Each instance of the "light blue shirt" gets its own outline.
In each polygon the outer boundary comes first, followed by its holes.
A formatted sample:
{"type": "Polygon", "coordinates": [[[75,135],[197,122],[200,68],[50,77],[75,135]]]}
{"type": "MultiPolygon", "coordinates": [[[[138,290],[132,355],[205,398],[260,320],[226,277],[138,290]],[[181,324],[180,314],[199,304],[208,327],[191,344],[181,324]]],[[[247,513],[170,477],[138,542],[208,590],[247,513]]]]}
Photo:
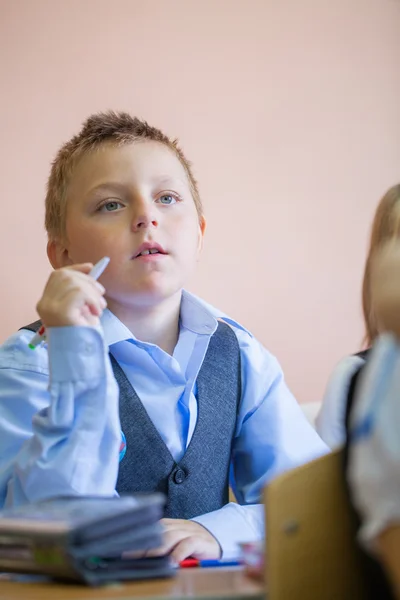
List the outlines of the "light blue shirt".
{"type": "Polygon", "coordinates": [[[0,349],[0,505],[15,505],[61,494],[114,494],[118,471],[121,436],[118,408],[118,387],[113,374],[108,353],[112,353],[134,387],[154,424],[176,461],[182,457],[191,439],[197,418],[196,379],[218,319],[222,319],[232,327],[237,337],[241,355],[242,393],[232,454],[233,465],[231,483],[239,504],[231,503],[216,511],[195,518],[218,539],[225,557],[236,556],[239,542],[258,540],[264,536],[263,507],[259,503],[263,487],[277,474],[322,455],[328,450],[305,418],[299,406],[287,388],[278,362],[248,331],[222,313],[187,292],[182,293],[179,338],[172,357],[155,345],[139,341],[108,309],[103,313],[100,329],[81,327],[50,328],[48,332],[48,344],[33,351],[27,347],[33,333],[23,330],[10,337],[0,349]]]}

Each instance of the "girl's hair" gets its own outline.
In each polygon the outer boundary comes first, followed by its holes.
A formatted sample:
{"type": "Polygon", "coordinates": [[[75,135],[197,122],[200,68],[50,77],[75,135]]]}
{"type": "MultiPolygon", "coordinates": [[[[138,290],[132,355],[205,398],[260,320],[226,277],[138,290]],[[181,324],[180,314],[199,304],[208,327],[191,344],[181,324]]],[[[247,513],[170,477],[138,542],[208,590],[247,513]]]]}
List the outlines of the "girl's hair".
{"type": "Polygon", "coordinates": [[[373,307],[371,301],[370,278],[371,264],[378,250],[387,242],[396,237],[399,237],[400,231],[400,183],[389,189],[383,197],[378,205],[372,225],[370,239],[369,249],[366,261],[365,266],[362,288],[362,303],[365,328],[364,344],[367,348],[372,344],[379,332],[373,307]]]}

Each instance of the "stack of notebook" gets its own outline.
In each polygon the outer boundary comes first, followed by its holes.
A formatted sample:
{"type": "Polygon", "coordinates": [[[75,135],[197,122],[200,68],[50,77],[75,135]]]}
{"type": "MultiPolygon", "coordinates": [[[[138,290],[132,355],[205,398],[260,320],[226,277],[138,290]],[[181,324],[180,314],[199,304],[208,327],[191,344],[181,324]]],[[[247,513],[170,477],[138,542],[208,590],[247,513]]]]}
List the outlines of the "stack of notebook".
{"type": "Polygon", "coordinates": [[[144,557],[146,551],[162,544],[162,527],[159,522],[162,517],[165,499],[159,494],[117,497],[115,498],[58,498],[0,512],[0,571],[5,572],[39,574],[66,580],[79,581],[92,585],[124,579],[135,579],[163,577],[173,574],[174,570],[169,564],[168,557],[150,558],[144,557]]]}

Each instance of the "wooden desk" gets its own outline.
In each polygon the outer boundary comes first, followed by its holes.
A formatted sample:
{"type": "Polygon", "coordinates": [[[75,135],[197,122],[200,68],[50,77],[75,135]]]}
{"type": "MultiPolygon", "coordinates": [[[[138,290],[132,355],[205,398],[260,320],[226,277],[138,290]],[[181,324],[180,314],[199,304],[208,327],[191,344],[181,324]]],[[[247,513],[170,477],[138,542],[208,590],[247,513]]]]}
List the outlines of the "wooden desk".
{"type": "Polygon", "coordinates": [[[168,579],[116,584],[104,587],[94,588],[72,585],[62,585],[54,583],[24,582],[18,582],[0,579],[0,600],[112,600],[116,599],[133,600],[165,600],[169,599],[180,600],[231,600],[265,600],[265,595],[262,585],[246,577],[242,569],[234,567],[228,568],[186,569],[180,570],[175,578],[168,579]]]}

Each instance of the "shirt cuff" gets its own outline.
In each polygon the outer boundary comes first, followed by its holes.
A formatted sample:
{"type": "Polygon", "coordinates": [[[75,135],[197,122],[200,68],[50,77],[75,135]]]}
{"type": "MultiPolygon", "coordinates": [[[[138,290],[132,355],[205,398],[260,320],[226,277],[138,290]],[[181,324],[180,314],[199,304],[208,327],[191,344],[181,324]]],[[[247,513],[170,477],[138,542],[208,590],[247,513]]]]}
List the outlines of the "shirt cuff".
{"type": "Polygon", "coordinates": [[[85,381],[91,380],[96,381],[105,377],[105,360],[107,355],[101,330],[90,327],[67,326],[49,328],[46,332],[48,347],[50,378],[55,383],[85,381]]]}
{"type": "Polygon", "coordinates": [[[217,540],[221,546],[222,558],[227,559],[235,559],[239,557],[241,553],[240,548],[240,543],[259,541],[264,538],[264,509],[263,505],[249,505],[245,506],[234,503],[229,503],[220,509],[191,519],[206,528],[217,540]]]}

